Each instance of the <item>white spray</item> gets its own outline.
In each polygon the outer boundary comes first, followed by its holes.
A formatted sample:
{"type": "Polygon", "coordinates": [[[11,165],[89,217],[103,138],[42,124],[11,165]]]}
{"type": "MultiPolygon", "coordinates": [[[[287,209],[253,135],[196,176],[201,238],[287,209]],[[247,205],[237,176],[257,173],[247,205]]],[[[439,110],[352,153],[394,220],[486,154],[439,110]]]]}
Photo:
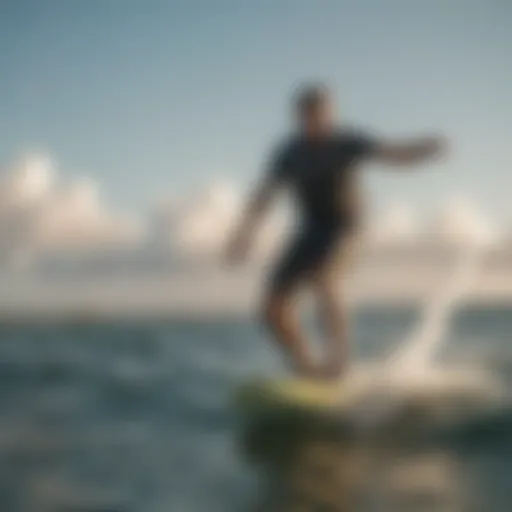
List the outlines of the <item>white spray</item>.
{"type": "MultiPolygon", "coordinates": [[[[406,399],[414,395],[415,391],[442,384],[442,388],[453,387],[454,379],[466,387],[474,387],[474,374],[456,375],[450,370],[442,370],[435,362],[435,357],[444,339],[451,315],[455,306],[469,291],[480,267],[479,262],[484,247],[468,246],[461,246],[455,255],[455,263],[450,275],[452,279],[447,279],[441,290],[427,303],[418,326],[406,339],[399,350],[391,355],[384,363],[369,374],[364,373],[357,379],[359,372],[355,372],[356,381],[360,383],[354,396],[356,411],[354,418],[362,428],[371,428],[401,409],[406,399]]],[[[341,384],[340,390],[347,390],[345,381],[345,387],[341,384]]],[[[488,387],[487,377],[482,384],[488,387]]],[[[479,380],[476,384],[480,387],[479,380]]]]}
{"type": "Polygon", "coordinates": [[[427,304],[423,312],[419,325],[408,339],[403,343],[403,348],[393,355],[386,364],[389,368],[407,374],[423,370],[432,365],[438,350],[444,339],[449,322],[449,318],[458,302],[469,292],[479,267],[478,262],[481,251],[475,247],[464,247],[459,250],[455,259],[455,267],[452,272],[451,277],[442,288],[427,304]]]}

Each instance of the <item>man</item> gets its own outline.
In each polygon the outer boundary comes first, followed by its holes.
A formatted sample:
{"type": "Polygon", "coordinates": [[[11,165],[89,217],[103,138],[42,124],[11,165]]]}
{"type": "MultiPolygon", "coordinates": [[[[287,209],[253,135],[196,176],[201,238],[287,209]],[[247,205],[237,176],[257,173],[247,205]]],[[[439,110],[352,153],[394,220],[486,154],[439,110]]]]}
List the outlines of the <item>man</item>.
{"type": "Polygon", "coordinates": [[[299,229],[273,271],[264,304],[264,319],[275,338],[285,350],[293,369],[300,375],[308,377],[339,377],[346,362],[347,330],[344,310],[338,296],[339,284],[338,280],[339,262],[344,263],[352,245],[361,220],[356,192],[358,164],[370,160],[393,165],[408,165],[424,161],[437,155],[442,147],[442,141],[436,137],[428,137],[402,142],[390,142],[378,141],[364,134],[336,127],[333,117],[333,104],[329,91],[323,86],[312,85],[300,90],[295,103],[298,130],[294,135],[278,146],[263,180],[254,192],[242,221],[228,247],[228,260],[239,263],[246,256],[255,230],[281,187],[287,187],[296,200],[300,215],[299,229]],[[329,349],[325,362],[318,367],[314,362],[297,319],[296,300],[298,289],[307,284],[315,294],[329,349]]]}

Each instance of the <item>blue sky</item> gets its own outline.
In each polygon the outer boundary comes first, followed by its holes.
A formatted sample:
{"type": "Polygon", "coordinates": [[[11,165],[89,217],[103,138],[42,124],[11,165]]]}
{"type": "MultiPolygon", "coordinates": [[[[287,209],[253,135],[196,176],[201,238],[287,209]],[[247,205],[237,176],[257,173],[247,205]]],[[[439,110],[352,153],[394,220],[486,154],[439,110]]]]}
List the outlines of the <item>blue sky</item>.
{"type": "Polygon", "coordinates": [[[510,200],[512,161],[510,142],[512,131],[512,30],[512,3],[508,0],[466,1],[336,0],[168,0],[4,0],[0,2],[0,160],[6,161],[25,150],[43,150],[53,155],[66,174],[86,173],[99,180],[110,202],[129,210],[146,209],[156,196],[184,193],[188,188],[223,177],[245,186],[256,174],[274,137],[288,125],[288,97],[292,86],[304,79],[321,79],[331,84],[339,96],[341,116],[389,136],[438,130],[450,137],[454,151],[446,165],[426,168],[414,177],[378,172],[369,173],[369,192],[377,204],[403,198],[427,208],[452,191],[467,191],[498,215],[512,218],[510,200]]]}

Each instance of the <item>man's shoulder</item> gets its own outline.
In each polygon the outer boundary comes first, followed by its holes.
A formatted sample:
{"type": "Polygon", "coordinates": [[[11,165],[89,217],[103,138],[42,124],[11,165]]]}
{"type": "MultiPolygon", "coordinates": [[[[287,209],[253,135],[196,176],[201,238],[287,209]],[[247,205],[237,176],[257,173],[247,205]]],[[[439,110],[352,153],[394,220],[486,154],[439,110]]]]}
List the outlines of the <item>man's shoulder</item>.
{"type": "Polygon", "coordinates": [[[352,125],[339,129],[337,136],[337,146],[343,149],[342,151],[352,155],[363,156],[373,154],[380,143],[380,137],[368,129],[361,128],[356,125],[352,125]]]}
{"type": "Polygon", "coordinates": [[[274,144],[272,153],[273,153],[275,159],[282,163],[293,161],[295,155],[300,152],[301,144],[301,139],[298,135],[294,134],[287,134],[278,139],[277,142],[274,144]]]}
{"type": "Polygon", "coordinates": [[[298,134],[293,133],[289,133],[280,137],[275,145],[276,150],[281,153],[289,153],[294,151],[301,146],[301,139],[298,134]]]}
{"type": "Polygon", "coordinates": [[[335,129],[334,136],[337,141],[344,142],[351,141],[360,137],[367,132],[356,125],[348,125],[346,126],[342,126],[335,129]]]}

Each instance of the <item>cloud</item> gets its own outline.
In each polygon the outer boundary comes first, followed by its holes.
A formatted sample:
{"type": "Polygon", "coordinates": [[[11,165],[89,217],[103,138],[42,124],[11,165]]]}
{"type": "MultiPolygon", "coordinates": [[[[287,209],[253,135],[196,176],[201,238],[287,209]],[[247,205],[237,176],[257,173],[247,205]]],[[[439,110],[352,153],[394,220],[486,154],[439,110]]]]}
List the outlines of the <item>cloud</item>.
{"type": "MultiPolygon", "coordinates": [[[[244,204],[244,195],[229,182],[215,181],[180,197],[156,203],[145,218],[116,213],[102,195],[99,184],[85,176],[66,180],[66,173],[60,173],[51,159],[43,155],[30,155],[4,169],[0,176],[0,269],[4,283],[4,295],[0,295],[0,311],[57,311],[139,311],[174,310],[185,311],[239,308],[254,298],[263,282],[261,278],[262,263],[285,242],[290,209],[275,211],[260,229],[254,245],[253,260],[257,265],[247,265],[242,272],[222,273],[218,258],[241,215],[244,204]]],[[[386,296],[394,290],[399,295],[433,280],[423,266],[420,273],[413,258],[426,254],[429,259],[433,253],[425,249],[462,243],[481,243],[499,240],[499,230],[472,201],[458,197],[444,202],[431,218],[420,218],[416,209],[398,201],[374,217],[368,231],[373,259],[386,254],[386,247],[391,244],[394,257],[402,255],[399,274],[390,273],[389,269],[356,286],[358,292],[386,296]]],[[[500,278],[500,284],[506,288],[508,281],[500,278]]],[[[371,267],[377,272],[380,267],[372,263],[371,267]]]]}
{"type": "Polygon", "coordinates": [[[420,241],[437,245],[452,246],[461,244],[470,245],[484,245],[498,242],[502,235],[498,226],[480,209],[475,201],[461,195],[455,195],[445,200],[434,212],[432,216],[420,219],[414,210],[403,203],[395,203],[377,215],[369,230],[371,242],[376,245],[394,243],[399,243],[420,241]]]}
{"type": "Polygon", "coordinates": [[[189,256],[216,256],[221,252],[234,228],[240,213],[240,197],[235,188],[226,183],[216,183],[205,188],[185,201],[175,215],[173,219],[171,236],[174,248],[182,254],[189,256]]]}
{"type": "Polygon", "coordinates": [[[0,180],[0,187],[1,207],[3,211],[22,206],[32,205],[38,203],[49,195],[54,185],[55,174],[53,161],[47,155],[38,155],[34,154],[25,156],[4,171],[0,180]]]}
{"type": "Polygon", "coordinates": [[[106,245],[110,246],[138,241],[142,233],[140,222],[126,216],[115,215],[106,209],[101,202],[99,196],[99,190],[97,184],[86,178],[82,178],[56,191],[45,205],[37,225],[37,242],[41,248],[66,248],[71,246],[82,248],[106,245]]]}
{"type": "Polygon", "coordinates": [[[61,182],[58,178],[55,166],[51,159],[44,155],[28,155],[6,169],[0,178],[0,252],[3,263],[16,265],[33,260],[42,254],[72,249],[88,249],[106,244],[111,245],[133,242],[141,236],[141,225],[135,219],[111,213],[100,200],[98,186],[90,179],[83,177],[66,184],[61,182]]]}
{"type": "Polygon", "coordinates": [[[500,230],[481,210],[474,201],[460,196],[448,199],[436,214],[429,228],[429,235],[441,243],[454,244],[469,244],[473,245],[490,244],[497,242],[500,238],[500,230]]]}
{"type": "MultiPolygon", "coordinates": [[[[119,262],[118,269],[149,267],[153,265],[166,266],[192,264],[199,261],[217,261],[240,217],[242,205],[242,195],[233,185],[224,181],[216,181],[176,200],[158,201],[147,218],[138,218],[115,213],[103,199],[98,183],[85,175],[69,181],[64,173],[59,173],[54,162],[47,155],[33,154],[24,157],[5,168],[0,176],[0,266],[4,268],[37,269],[63,267],[85,268],[89,264],[95,268],[104,264],[111,268],[115,267],[114,260],[119,262]]],[[[261,229],[255,248],[258,257],[269,252],[277,239],[280,224],[271,220],[261,229]]]]}
{"type": "MultiPolygon", "coordinates": [[[[244,207],[242,195],[232,184],[222,181],[218,181],[203,187],[178,202],[160,203],[152,216],[152,222],[149,223],[151,236],[154,246],[170,250],[175,257],[189,259],[218,259],[240,220],[244,207]]],[[[262,225],[256,236],[253,248],[256,259],[265,258],[279,247],[279,239],[286,223],[286,216],[273,213],[262,225]]]]}
{"type": "MultiPolygon", "coordinates": [[[[84,266],[86,261],[94,262],[94,268],[108,261],[109,268],[127,271],[134,266],[138,268],[157,266],[167,267],[193,265],[198,262],[217,262],[227,240],[240,218],[243,206],[243,195],[230,182],[216,181],[176,200],[162,201],[156,204],[147,218],[139,218],[114,212],[103,199],[98,183],[85,176],[70,180],[64,179],[66,174],[59,174],[53,161],[46,155],[28,155],[5,169],[0,178],[0,266],[46,265],[50,262],[62,264],[75,261],[76,266],[84,266]]],[[[442,244],[487,242],[497,237],[499,231],[472,202],[466,199],[456,198],[446,202],[429,221],[419,222],[415,210],[402,203],[396,202],[379,214],[369,228],[370,239],[376,246],[428,239],[442,244]]],[[[287,211],[279,211],[267,221],[259,232],[254,247],[254,258],[260,262],[280,248],[288,221],[287,211]]]]}
{"type": "Polygon", "coordinates": [[[381,213],[370,229],[371,240],[375,243],[404,242],[412,239],[420,234],[420,228],[416,216],[410,207],[402,203],[394,203],[381,213]]]}

